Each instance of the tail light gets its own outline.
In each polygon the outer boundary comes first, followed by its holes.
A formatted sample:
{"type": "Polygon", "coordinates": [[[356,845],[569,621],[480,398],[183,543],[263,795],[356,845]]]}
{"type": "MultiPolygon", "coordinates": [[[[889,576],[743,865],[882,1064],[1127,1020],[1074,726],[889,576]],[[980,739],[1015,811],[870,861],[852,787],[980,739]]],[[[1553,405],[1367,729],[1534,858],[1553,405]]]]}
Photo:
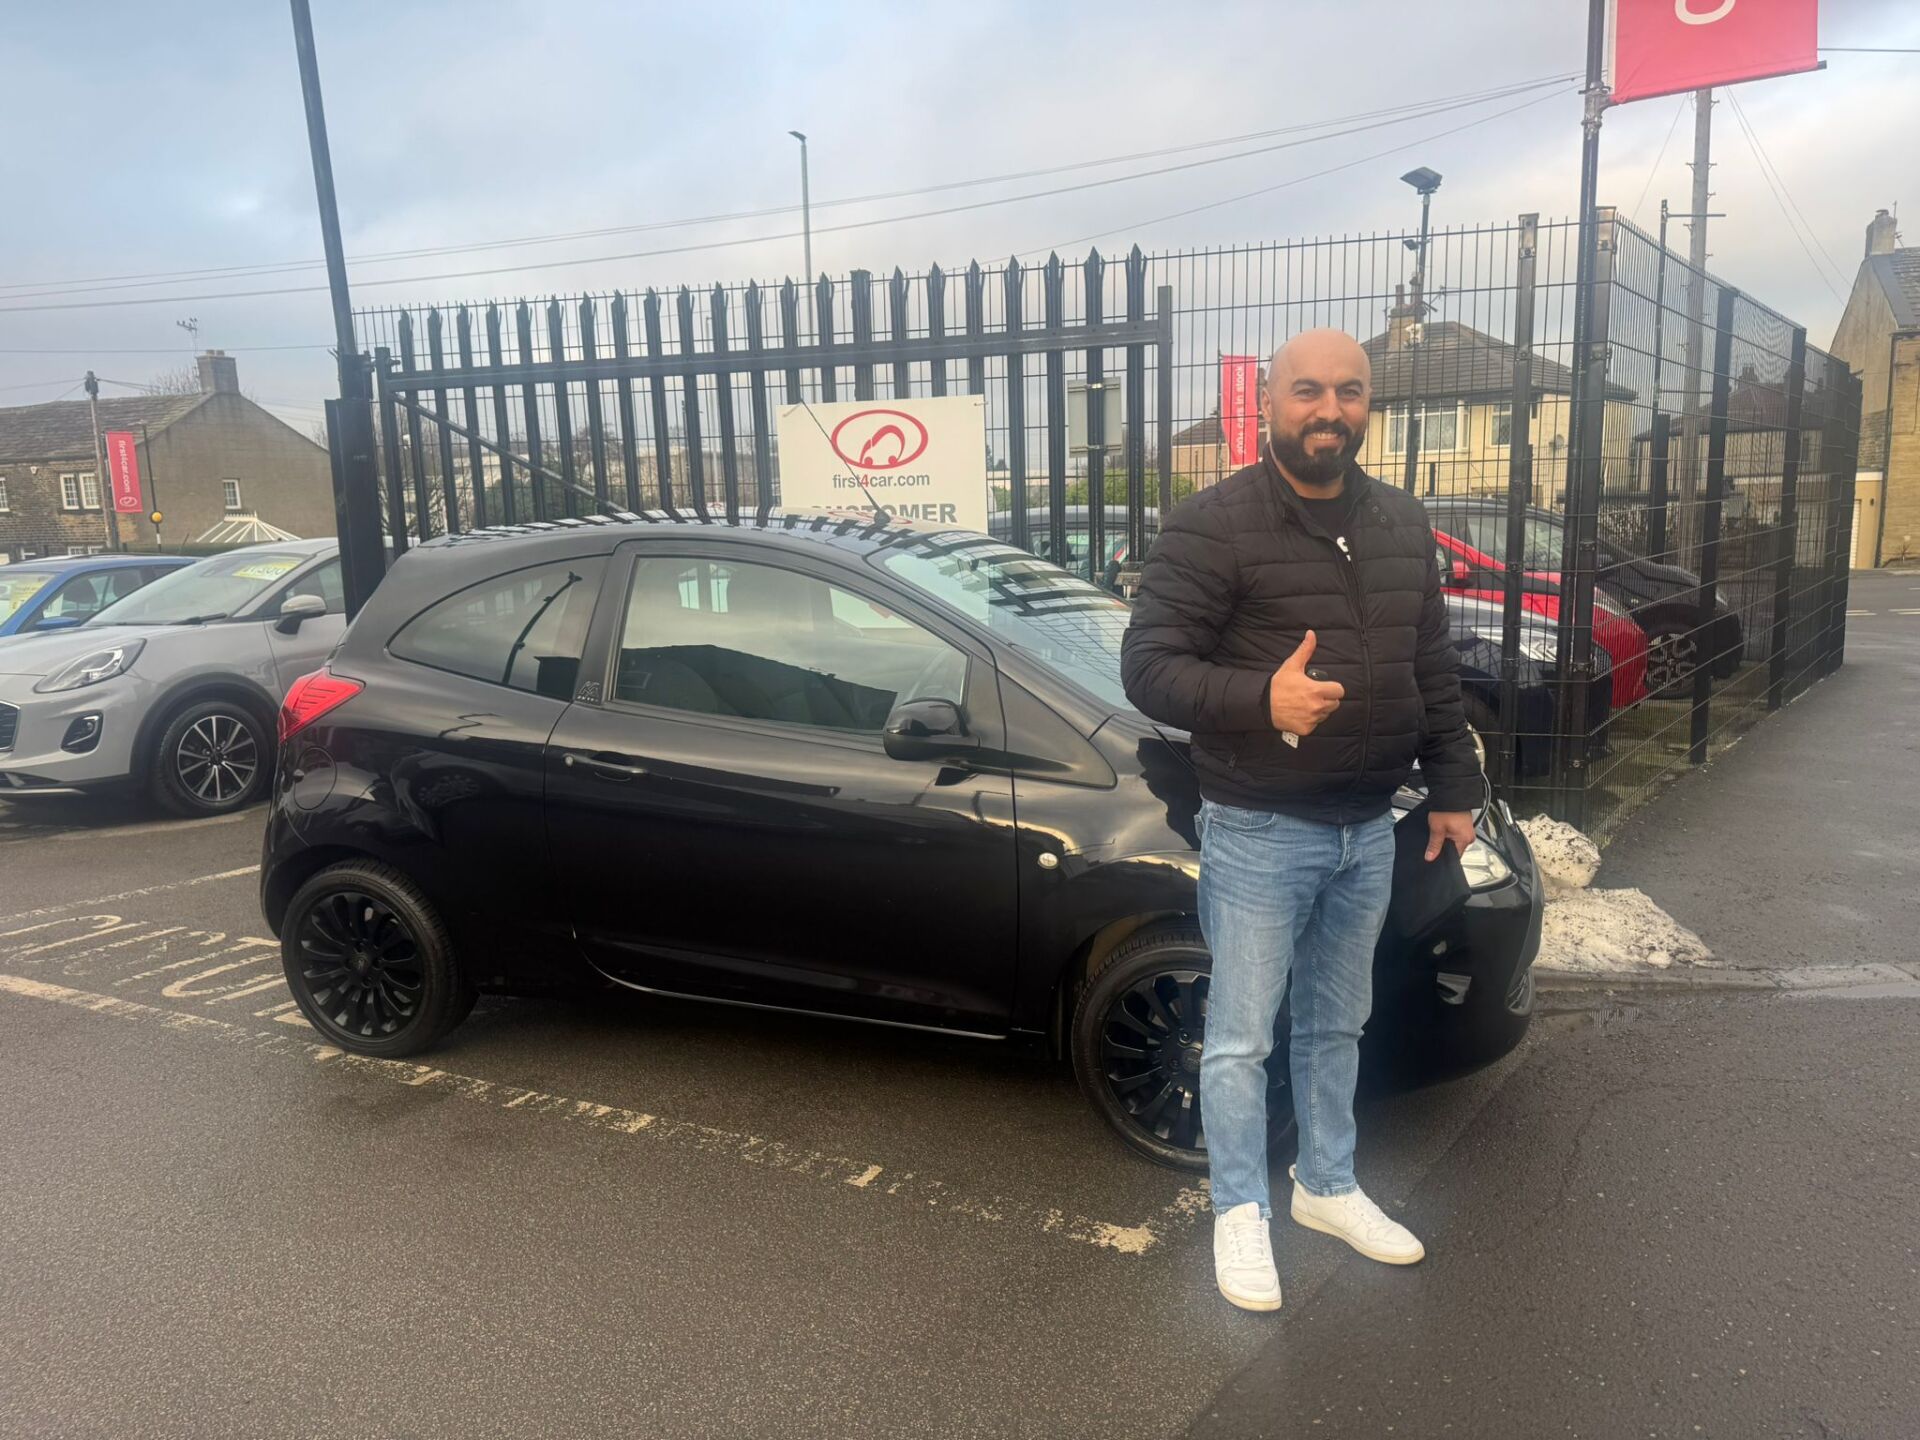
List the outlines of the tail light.
{"type": "Polygon", "coordinates": [[[279,713],[278,728],[279,740],[283,742],[363,691],[364,682],[334,675],[324,668],[297,680],[285,696],[279,713]]]}

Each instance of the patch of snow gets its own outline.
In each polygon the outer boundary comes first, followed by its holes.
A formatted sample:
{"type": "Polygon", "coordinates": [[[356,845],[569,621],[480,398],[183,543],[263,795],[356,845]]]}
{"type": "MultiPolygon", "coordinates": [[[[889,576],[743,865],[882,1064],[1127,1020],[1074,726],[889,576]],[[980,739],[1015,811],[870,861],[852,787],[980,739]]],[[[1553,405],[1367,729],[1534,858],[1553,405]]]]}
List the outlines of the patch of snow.
{"type": "Polygon", "coordinates": [[[1541,948],[1536,964],[1544,968],[1587,973],[1600,973],[1713,964],[1711,953],[1703,941],[1638,889],[1591,889],[1600,865],[1600,851],[1591,839],[1569,824],[1541,817],[1518,822],[1532,847],[1546,895],[1541,948]]]}

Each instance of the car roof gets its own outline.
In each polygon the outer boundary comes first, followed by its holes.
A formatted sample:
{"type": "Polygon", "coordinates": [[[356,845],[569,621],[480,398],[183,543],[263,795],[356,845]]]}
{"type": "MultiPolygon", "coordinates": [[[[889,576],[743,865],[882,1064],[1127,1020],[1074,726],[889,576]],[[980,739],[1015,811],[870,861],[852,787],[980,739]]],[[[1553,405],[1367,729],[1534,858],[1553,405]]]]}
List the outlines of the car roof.
{"type": "Polygon", "coordinates": [[[185,565],[193,562],[191,557],[147,554],[109,554],[104,552],[96,555],[47,557],[19,561],[12,567],[24,571],[63,573],[74,571],[107,569],[158,563],[185,565]]]}
{"type": "Polygon", "coordinates": [[[969,543],[1001,544],[1005,542],[973,531],[933,527],[892,517],[844,515],[776,508],[743,512],[732,521],[722,512],[652,510],[495,526],[435,538],[412,548],[423,555],[468,553],[476,549],[526,551],[532,564],[538,554],[562,554],[603,547],[651,534],[679,533],[707,538],[751,538],[777,548],[802,552],[824,548],[860,555],[901,548],[948,548],[969,543]]]}

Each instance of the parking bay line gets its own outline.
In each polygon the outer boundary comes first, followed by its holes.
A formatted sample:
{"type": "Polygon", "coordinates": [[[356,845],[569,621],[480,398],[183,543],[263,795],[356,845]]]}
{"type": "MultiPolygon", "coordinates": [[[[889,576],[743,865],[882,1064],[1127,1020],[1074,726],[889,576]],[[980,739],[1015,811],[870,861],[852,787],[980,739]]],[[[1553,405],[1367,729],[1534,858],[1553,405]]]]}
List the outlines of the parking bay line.
{"type": "Polygon", "coordinates": [[[168,882],[101,897],[94,897],[0,916],[0,923],[57,914],[70,910],[115,903],[123,900],[142,897],[255,874],[259,871],[260,866],[256,864],[179,881],[168,882]]]}
{"type": "Polygon", "coordinates": [[[885,1166],[799,1147],[775,1140],[630,1109],[521,1088],[409,1062],[356,1055],[299,1035],[259,1031],[236,1023],[79,990],[22,976],[0,973],[0,992],[156,1026],[198,1038],[212,1039],[269,1054],[299,1058],[418,1089],[443,1090],[494,1109],[563,1120],[624,1137],[641,1137],[835,1184],[839,1189],[892,1197],[908,1205],[1016,1227],[1088,1245],[1119,1255],[1136,1256],[1184,1234],[1208,1208],[1207,1191],[1186,1186],[1156,1215],[1136,1225],[1120,1225],[1004,1196],[983,1199],[959,1192],[945,1182],[910,1171],[894,1174],[885,1166]]]}

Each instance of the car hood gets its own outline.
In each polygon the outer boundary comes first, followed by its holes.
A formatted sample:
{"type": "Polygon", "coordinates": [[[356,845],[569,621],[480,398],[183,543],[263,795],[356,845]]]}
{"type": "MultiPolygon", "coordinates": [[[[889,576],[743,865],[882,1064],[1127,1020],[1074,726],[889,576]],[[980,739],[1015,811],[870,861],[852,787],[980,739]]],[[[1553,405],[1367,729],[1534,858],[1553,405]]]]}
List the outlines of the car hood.
{"type": "Polygon", "coordinates": [[[130,638],[147,638],[169,627],[125,626],[82,626],[51,634],[7,637],[0,640],[0,675],[39,677],[50,674],[68,662],[130,638]]]}

